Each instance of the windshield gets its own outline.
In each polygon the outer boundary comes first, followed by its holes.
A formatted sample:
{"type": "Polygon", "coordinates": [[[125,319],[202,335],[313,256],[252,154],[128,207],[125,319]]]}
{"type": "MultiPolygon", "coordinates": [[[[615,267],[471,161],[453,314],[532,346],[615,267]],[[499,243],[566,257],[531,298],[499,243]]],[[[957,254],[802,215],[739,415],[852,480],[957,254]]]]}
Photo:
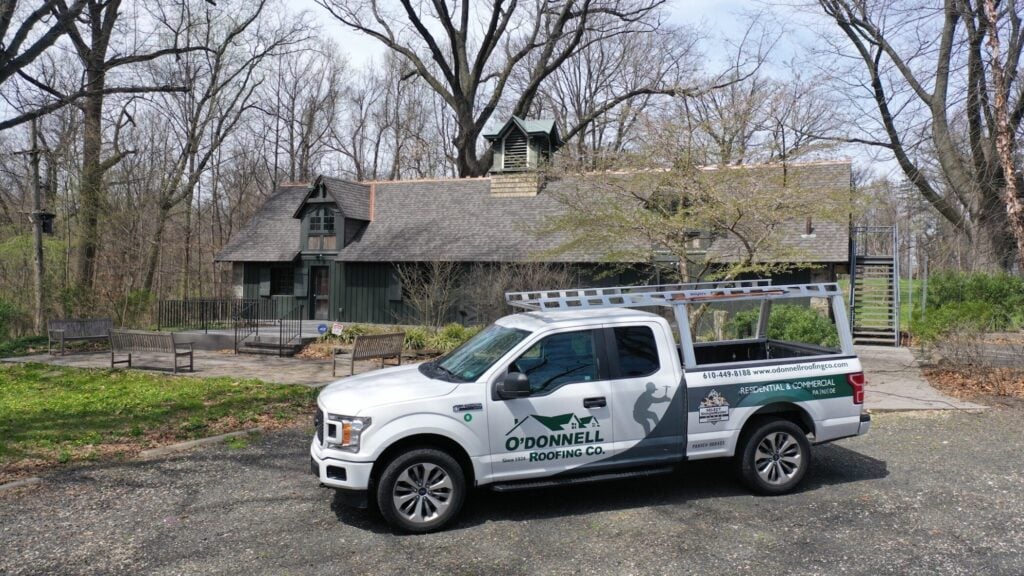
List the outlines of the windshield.
{"type": "Polygon", "coordinates": [[[490,367],[526,337],[530,333],[524,330],[509,328],[493,324],[473,337],[451,353],[432,363],[436,367],[459,381],[467,382],[476,380],[490,367]]]}

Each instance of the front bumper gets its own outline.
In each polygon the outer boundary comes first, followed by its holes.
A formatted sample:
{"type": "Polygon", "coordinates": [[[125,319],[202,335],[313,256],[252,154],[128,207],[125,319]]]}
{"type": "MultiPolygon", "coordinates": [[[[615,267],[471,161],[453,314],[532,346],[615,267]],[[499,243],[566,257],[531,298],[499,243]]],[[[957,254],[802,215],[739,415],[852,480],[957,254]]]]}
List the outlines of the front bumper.
{"type": "Polygon", "coordinates": [[[333,457],[333,452],[329,453],[321,448],[316,438],[311,441],[310,456],[310,472],[319,478],[320,483],[331,488],[353,491],[366,491],[369,487],[373,462],[354,462],[333,457]]]}

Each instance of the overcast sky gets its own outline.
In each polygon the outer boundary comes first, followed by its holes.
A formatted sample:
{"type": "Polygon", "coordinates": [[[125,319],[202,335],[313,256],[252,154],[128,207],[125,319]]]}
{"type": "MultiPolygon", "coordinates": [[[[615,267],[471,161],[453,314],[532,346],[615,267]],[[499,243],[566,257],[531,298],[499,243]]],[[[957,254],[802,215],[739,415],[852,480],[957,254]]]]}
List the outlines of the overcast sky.
{"type": "MultiPolygon", "coordinates": [[[[692,25],[718,39],[737,36],[742,33],[744,28],[741,16],[744,11],[756,9],[759,3],[755,0],[670,0],[671,21],[677,24],[692,25]]],[[[352,63],[359,64],[383,52],[383,48],[379,42],[356,33],[345,27],[330,15],[327,11],[312,0],[291,0],[288,4],[296,12],[306,10],[313,14],[315,22],[322,26],[325,33],[337,42],[348,55],[352,63]]]]}

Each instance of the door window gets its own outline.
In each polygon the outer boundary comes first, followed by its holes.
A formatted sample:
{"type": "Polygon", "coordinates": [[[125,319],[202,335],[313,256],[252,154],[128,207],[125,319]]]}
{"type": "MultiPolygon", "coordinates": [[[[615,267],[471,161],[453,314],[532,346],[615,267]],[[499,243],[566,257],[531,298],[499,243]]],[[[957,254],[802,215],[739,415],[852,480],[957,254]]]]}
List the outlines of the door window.
{"type": "Polygon", "coordinates": [[[657,345],[653,332],[649,326],[614,327],[614,335],[616,347],[618,352],[619,368],[618,377],[625,378],[643,377],[653,374],[659,370],[660,366],[657,345]]]}
{"type": "Polygon", "coordinates": [[[546,337],[530,348],[511,365],[510,370],[526,374],[529,378],[531,390],[534,395],[545,394],[563,385],[580,382],[594,381],[598,379],[598,366],[595,354],[594,338],[592,330],[562,333],[546,337]]]}

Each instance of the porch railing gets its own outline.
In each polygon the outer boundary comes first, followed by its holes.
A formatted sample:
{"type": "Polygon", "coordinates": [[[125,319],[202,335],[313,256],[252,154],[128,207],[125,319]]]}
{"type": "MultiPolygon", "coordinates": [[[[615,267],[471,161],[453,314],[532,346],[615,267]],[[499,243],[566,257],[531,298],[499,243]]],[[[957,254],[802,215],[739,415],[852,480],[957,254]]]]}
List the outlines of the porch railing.
{"type": "Polygon", "coordinates": [[[247,299],[201,299],[160,300],[157,304],[157,329],[197,329],[207,332],[211,329],[230,329],[242,314],[264,318],[273,318],[274,304],[271,300],[257,298],[247,299]]]}

